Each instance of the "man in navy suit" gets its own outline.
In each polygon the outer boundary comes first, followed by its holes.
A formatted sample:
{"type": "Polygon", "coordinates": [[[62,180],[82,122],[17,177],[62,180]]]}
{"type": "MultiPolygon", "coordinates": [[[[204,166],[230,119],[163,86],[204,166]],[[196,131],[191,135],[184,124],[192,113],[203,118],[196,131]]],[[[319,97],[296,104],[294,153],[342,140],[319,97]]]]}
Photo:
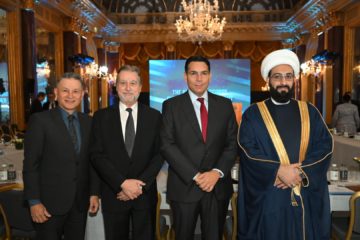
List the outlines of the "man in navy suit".
{"type": "Polygon", "coordinates": [[[91,117],[76,111],[80,104],[84,93],[84,83],[79,75],[74,73],[65,73],[58,82],[55,91],[59,104],[57,108],[31,115],[25,137],[23,176],[24,180],[24,191],[25,199],[29,202],[32,219],[35,223],[35,228],[38,240],[55,240],[66,239],[75,240],[84,239],[87,216],[87,212],[96,213],[99,205],[98,198],[100,183],[98,178],[90,163],[90,156],[88,151],[91,126],[91,117]]]}
{"type": "Polygon", "coordinates": [[[159,130],[161,123],[161,113],[138,102],[142,86],[139,67],[126,65],[120,68],[117,75],[116,88],[120,100],[119,104],[98,111],[94,114],[92,142],[92,161],[104,182],[102,192],[102,202],[106,240],[129,240],[130,221],[132,225],[132,240],[149,240],[154,239],[157,195],[156,177],[163,163],[159,151],[160,143],[159,130]]]}
{"type": "Polygon", "coordinates": [[[189,90],[185,93],[167,100],[163,104],[163,126],[161,132],[161,152],[164,158],[169,164],[169,169],[167,185],[167,195],[173,214],[176,239],[193,239],[196,222],[199,215],[201,219],[201,229],[203,239],[212,240],[220,240],[222,236],[229,200],[233,192],[230,171],[235,161],[237,151],[236,140],[237,126],[235,114],[230,100],[220,96],[210,93],[208,89],[211,77],[209,60],[199,55],[186,59],[184,78],[187,83],[189,90]]]}

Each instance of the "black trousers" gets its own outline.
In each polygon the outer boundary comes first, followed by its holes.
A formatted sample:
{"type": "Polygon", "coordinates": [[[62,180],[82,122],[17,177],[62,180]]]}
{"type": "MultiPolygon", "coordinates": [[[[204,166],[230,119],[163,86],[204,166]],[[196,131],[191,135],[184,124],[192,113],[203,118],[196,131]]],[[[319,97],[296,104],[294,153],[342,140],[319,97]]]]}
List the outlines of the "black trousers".
{"type": "Polygon", "coordinates": [[[67,214],[63,215],[52,215],[49,220],[43,223],[35,223],[34,226],[37,236],[37,240],[80,240],[84,239],[85,235],[86,222],[87,216],[87,211],[79,211],[74,203],[72,207],[67,214]]]}
{"type": "Polygon", "coordinates": [[[105,234],[106,240],[128,240],[131,232],[132,240],[155,240],[155,232],[156,210],[154,205],[154,208],[138,209],[130,208],[120,212],[103,211],[105,234]]]}
{"type": "Polygon", "coordinates": [[[217,200],[214,193],[207,193],[197,202],[189,203],[185,203],[181,202],[171,201],[170,204],[173,215],[174,226],[175,232],[175,238],[180,239],[189,240],[194,239],[194,233],[198,216],[200,215],[201,223],[201,231],[202,239],[207,240],[221,240],[223,235],[224,225],[228,209],[229,199],[225,200],[217,200]]]}

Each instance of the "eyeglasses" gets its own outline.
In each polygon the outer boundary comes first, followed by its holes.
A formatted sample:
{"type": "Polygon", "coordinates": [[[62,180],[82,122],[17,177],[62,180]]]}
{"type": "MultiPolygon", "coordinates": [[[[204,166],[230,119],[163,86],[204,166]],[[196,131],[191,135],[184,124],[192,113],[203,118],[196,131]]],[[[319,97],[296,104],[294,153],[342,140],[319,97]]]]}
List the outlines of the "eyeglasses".
{"type": "Polygon", "coordinates": [[[269,77],[275,81],[280,81],[284,79],[286,80],[284,81],[292,81],[294,78],[294,74],[290,73],[283,74],[279,73],[275,73],[277,74],[273,74],[273,75],[269,77]]]}

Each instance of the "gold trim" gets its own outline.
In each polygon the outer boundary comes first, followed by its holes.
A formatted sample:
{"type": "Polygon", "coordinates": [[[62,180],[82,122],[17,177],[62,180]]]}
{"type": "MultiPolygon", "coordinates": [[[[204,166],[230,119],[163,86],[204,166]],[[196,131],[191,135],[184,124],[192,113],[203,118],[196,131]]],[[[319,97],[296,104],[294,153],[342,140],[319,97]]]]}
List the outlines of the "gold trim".
{"type": "Polygon", "coordinates": [[[266,106],[265,101],[263,101],[257,103],[259,109],[267,129],[270,135],[270,137],[273,143],[277,153],[279,157],[280,163],[284,165],[290,165],[290,161],[287,153],[277,129],[273,120],[266,106]]]}
{"type": "Polygon", "coordinates": [[[310,124],[309,113],[307,103],[302,101],[298,101],[299,111],[300,111],[301,123],[301,141],[299,155],[299,161],[301,164],[304,160],[306,155],[309,142],[310,134],[310,124]]]}

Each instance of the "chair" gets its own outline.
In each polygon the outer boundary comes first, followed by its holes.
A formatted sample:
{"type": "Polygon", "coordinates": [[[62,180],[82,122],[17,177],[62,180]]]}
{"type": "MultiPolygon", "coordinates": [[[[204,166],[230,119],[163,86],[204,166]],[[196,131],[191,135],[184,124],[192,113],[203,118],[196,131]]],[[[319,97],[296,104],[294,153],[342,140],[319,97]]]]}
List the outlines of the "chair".
{"type": "Polygon", "coordinates": [[[350,208],[350,217],[347,216],[335,217],[332,218],[332,229],[333,239],[340,240],[360,240],[360,192],[355,192],[351,197],[349,202],[350,208]]]}
{"type": "Polygon", "coordinates": [[[237,194],[236,192],[232,194],[231,202],[232,216],[228,217],[225,222],[224,237],[227,240],[236,240],[237,230],[237,194]]]}
{"type": "Polygon", "coordinates": [[[23,191],[17,190],[9,190],[11,191],[0,192],[0,202],[7,217],[10,228],[10,234],[11,238],[17,237],[18,238],[31,239],[35,239],[36,235],[31,218],[29,210],[26,203],[23,199],[23,191]]]}
{"type": "Polygon", "coordinates": [[[0,205],[0,240],[10,240],[10,227],[8,223],[8,221],[3,208],[1,204],[0,205]]]}
{"type": "Polygon", "coordinates": [[[165,217],[160,214],[161,196],[161,195],[158,191],[158,196],[156,212],[156,239],[159,240],[166,240],[167,238],[167,233],[169,229],[169,227],[170,226],[166,225],[166,221],[165,217]]]}

